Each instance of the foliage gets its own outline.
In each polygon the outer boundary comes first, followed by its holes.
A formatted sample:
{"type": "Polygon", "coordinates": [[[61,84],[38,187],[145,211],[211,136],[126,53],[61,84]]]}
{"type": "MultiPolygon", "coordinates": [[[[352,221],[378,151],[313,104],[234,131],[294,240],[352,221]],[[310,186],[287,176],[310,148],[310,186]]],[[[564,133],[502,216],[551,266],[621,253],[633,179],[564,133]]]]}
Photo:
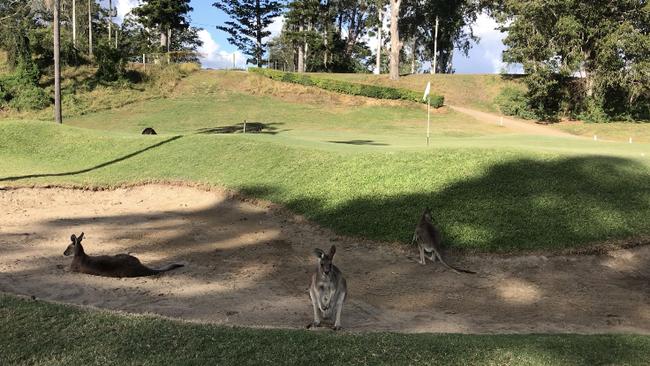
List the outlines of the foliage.
{"type": "MultiPolygon", "coordinates": [[[[381,99],[404,100],[420,103],[425,103],[422,99],[422,94],[411,90],[394,88],[374,85],[355,83],[323,77],[286,72],[268,69],[254,68],[250,68],[249,71],[259,73],[272,79],[287,82],[299,84],[307,86],[314,86],[323,89],[346,94],[381,99]]],[[[444,103],[444,97],[439,95],[430,95],[432,107],[437,108],[441,107],[444,103]]]]}
{"type": "Polygon", "coordinates": [[[131,11],[138,19],[138,20],[145,28],[156,29],[159,33],[161,37],[162,47],[166,46],[170,49],[170,41],[167,37],[168,31],[182,31],[190,28],[190,23],[188,13],[194,9],[189,5],[190,0],[144,0],[140,5],[131,11]]]}
{"type": "Polygon", "coordinates": [[[34,63],[21,61],[16,67],[13,73],[7,75],[0,79],[0,88],[2,92],[4,103],[10,107],[19,110],[29,110],[42,109],[51,103],[44,90],[38,85],[39,71],[34,63]]]}
{"type": "Polygon", "coordinates": [[[506,115],[519,117],[526,119],[537,119],[538,117],[530,108],[528,104],[528,100],[526,96],[526,92],[519,88],[507,87],[502,90],[500,94],[496,96],[495,101],[499,108],[500,112],[506,115]]]}
{"type": "Polygon", "coordinates": [[[225,22],[223,26],[217,26],[216,28],[229,34],[228,42],[235,46],[245,54],[250,56],[247,60],[248,63],[254,64],[260,67],[265,64],[263,57],[267,47],[267,43],[263,40],[272,33],[266,29],[281,13],[283,6],[282,2],[274,0],[218,0],[212,5],[228,15],[232,20],[225,22]]]}
{"type": "Polygon", "coordinates": [[[110,82],[115,81],[124,77],[126,73],[124,56],[120,49],[116,49],[113,45],[101,41],[95,48],[94,52],[97,64],[97,71],[95,75],[98,81],[110,82]]]}
{"type": "Polygon", "coordinates": [[[478,42],[479,38],[474,35],[472,29],[472,24],[476,21],[477,15],[481,8],[477,2],[472,0],[428,0],[424,1],[418,0],[404,0],[401,7],[400,30],[400,36],[411,43],[417,40],[418,58],[431,61],[433,58],[436,16],[439,21],[437,51],[438,49],[437,66],[437,73],[453,73],[452,62],[454,47],[467,56],[473,42],[478,42]]]}
{"type": "Polygon", "coordinates": [[[647,118],[650,107],[650,24],[650,2],[629,0],[613,2],[602,0],[591,2],[572,0],[559,2],[550,0],[506,0],[501,3],[501,21],[511,20],[502,29],[509,32],[504,41],[507,47],[503,61],[521,63],[528,74],[529,104],[535,113],[547,119],[552,119],[563,113],[570,115],[581,114],[597,120],[633,118],[647,118]],[[573,88],[573,75],[580,75],[583,88],[573,88]],[[571,96],[576,90],[580,93],[578,98],[571,96]]]}

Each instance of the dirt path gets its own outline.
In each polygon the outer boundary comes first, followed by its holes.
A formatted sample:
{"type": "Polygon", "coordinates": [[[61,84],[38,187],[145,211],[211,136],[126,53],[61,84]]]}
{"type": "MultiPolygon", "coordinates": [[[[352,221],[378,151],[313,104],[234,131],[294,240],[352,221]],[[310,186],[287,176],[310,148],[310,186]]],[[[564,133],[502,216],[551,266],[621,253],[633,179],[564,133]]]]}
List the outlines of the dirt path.
{"type": "MultiPolygon", "coordinates": [[[[503,126],[515,132],[529,134],[558,137],[562,137],[583,138],[581,137],[545,126],[520,121],[507,117],[503,117],[503,126]]],[[[449,105],[448,107],[456,111],[473,117],[479,121],[485,123],[496,125],[500,123],[501,116],[489,113],[463,107],[449,105]]]]}
{"type": "Polygon", "coordinates": [[[153,313],[195,321],[247,326],[301,328],[311,320],[311,308],[307,292],[309,273],[315,265],[310,253],[314,247],[326,248],[335,243],[339,249],[335,261],[348,279],[350,297],[343,313],[343,326],[352,331],[447,332],[480,333],[545,332],[578,332],[582,333],[627,332],[650,334],[650,247],[616,251],[608,255],[556,257],[533,256],[502,258],[476,256],[450,259],[455,264],[478,271],[479,275],[457,275],[437,265],[420,266],[407,257],[408,253],[389,245],[361,243],[337,236],[270,208],[233,199],[222,193],[183,187],[150,185],[109,191],[86,191],[63,189],[23,189],[0,191],[0,291],[34,296],[40,298],[138,313],[153,313]],[[71,259],[62,255],[71,234],[85,232],[85,249],[92,254],[111,254],[130,251],[145,263],[155,266],[174,261],[183,261],[187,267],[152,278],[114,279],[72,273],[67,269],[71,259]]]}

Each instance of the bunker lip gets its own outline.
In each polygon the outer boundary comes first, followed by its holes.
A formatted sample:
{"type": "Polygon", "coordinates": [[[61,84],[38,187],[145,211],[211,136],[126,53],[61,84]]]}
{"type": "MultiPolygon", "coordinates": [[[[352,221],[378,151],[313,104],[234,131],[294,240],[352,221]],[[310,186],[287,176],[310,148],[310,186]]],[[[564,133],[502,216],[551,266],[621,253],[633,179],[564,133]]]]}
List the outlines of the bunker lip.
{"type": "Polygon", "coordinates": [[[316,264],[311,254],[315,247],[338,246],[337,264],[348,281],[349,297],[343,309],[342,326],[349,331],[496,333],[629,333],[650,334],[650,246],[613,250],[595,255],[450,255],[450,262],[475,269],[479,275],[458,275],[437,264],[420,265],[415,262],[415,249],[393,243],[382,244],[336,235],[276,205],[261,200],[243,199],[238,193],[215,187],[183,182],[173,184],[136,184],[117,187],[83,187],[90,189],[0,187],[0,223],[0,292],[31,296],[39,299],[134,313],[148,313],[190,321],[249,327],[302,329],[313,317],[308,294],[309,276],[316,264]],[[183,262],[187,266],[155,277],[123,279],[98,277],[69,272],[70,259],[61,255],[72,232],[86,232],[85,249],[91,255],[131,252],[151,267],[170,262],[183,262]]]}

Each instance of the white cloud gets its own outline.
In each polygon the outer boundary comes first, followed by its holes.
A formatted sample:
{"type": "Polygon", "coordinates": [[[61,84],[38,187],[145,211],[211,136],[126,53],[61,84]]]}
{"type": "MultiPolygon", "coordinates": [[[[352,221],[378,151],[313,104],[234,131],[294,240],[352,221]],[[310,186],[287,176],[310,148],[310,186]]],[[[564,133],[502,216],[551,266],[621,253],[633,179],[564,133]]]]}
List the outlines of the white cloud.
{"type": "Polygon", "coordinates": [[[210,33],[206,30],[199,30],[198,35],[203,44],[198,50],[200,54],[200,60],[203,68],[232,68],[233,64],[233,53],[235,57],[235,66],[239,68],[244,68],[246,63],[244,56],[238,51],[232,52],[228,52],[220,49],[220,45],[215,41],[210,33]]]}
{"type": "Polygon", "coordinates": [[[267,28],[267,30],[271,32],[271,35],[263,40],[264,42],[268,41],[268,39],[272,38],[280,34],[282,30],[285,20],[285,19],[284,15],[280,15],[274,19],[273,23],[270,24],[267,28]]]}
{"type": "Polygon", "coordinates": [[[139,4],[139,0],[116,0],[114,5],[117,10],[117,17],[119,18],[119,22],[121,22],[128,13],[139,4]]]}

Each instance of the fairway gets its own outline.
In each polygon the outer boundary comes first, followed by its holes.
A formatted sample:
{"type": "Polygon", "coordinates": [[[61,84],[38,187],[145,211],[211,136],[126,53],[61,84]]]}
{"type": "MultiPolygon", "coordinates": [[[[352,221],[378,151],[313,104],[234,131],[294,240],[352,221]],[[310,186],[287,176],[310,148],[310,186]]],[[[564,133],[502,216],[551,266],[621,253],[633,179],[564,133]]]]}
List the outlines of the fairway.
{"type": "MultiPolygon", "coordinates": [[[[240,72],[198,71],[181,80],[166,97],[137,97],[120,107],[71,116],[61,126],[38,120],[38,116],[0,121],[0,201],[5,209],[0,230],[0,291],[42,299],[142,314],[154,314],[215,325],[301,329],[310,321],[308,275],[314,265],[313,247],[338,246],[337,264],[346,275],[351,296],[344,309],[343,326],[352,333],[379,332],[376,336],[400,344],[399,336],[380,332],[502,334],[504,338],[459,338],[455,341],[482,349],[491,347],[508,348],[512,355],[505,361],[501,352],[481,356],[471,353],[449,354],[448,363],[484,363],[527,364],[587,363],[591,359],[529,350],[527,344],[538,336],[512,334],[563,333],[543,342],[567,341],[577,349],[593,342],[610,342],[565,334],[649,333],[646,279],[650,223],[650,144],[600,141],[560,133],[550,127],[516,128],[498,125],[492,115],[484,120],[443,107],[432,114],[431,145],[425,146],[426,109],[417,104],[344,96],[308,87],[285,84],[240,72]],[[85,231],[87,251],[96,254],[131,252],[152,267],[178,261],[186,266],[157,278],[125,280],[84,276],[68,271],[69,260],[61,255],[69,235],[85,231]],[[419,266],[416,249],[408,244],[418,217],[426,206],[433,208],[453,264],[477,271],[479,275],[458,275],[439,265],[419,266]],[[146,126],[156,129],[158,136],[139,135],[146,126]],[[243,120],[248,120],[248,133],[243,133],[243,120]]],[[[312,337],[299,331],[277,331],[280,339],[312,337]]],[[[205,328],[230,340],[237,335],[230,328],[205,328]]],[[[25,311],[23,303],[4,297],[12,312],[25,311]]],[[[395,358],[395,362],[420,363],[425,354],[415,353],[414,359],[395,358]]],[[[445,335],[418,341],[430,345],[448,341],[445,335]]],[[[342,342],[322,333],[314,336],[321,342],[342,342]]],[[[33,311],[59,311],[56,306],[46,305],[33,311]]],[[[251,337],[267,337],[267,331],[250,331],[251,337]]],[[[152,322],[147,318],[124,318],[129,325],[133,321],[152,322]]],[[[609,336],[617,345],[628,336],[609,336]]],[[[185,332],[183,326],[170,322],[169,328],[185,332]]],[[[89,321],[104,314],[88,313],[89,321]]]]}

